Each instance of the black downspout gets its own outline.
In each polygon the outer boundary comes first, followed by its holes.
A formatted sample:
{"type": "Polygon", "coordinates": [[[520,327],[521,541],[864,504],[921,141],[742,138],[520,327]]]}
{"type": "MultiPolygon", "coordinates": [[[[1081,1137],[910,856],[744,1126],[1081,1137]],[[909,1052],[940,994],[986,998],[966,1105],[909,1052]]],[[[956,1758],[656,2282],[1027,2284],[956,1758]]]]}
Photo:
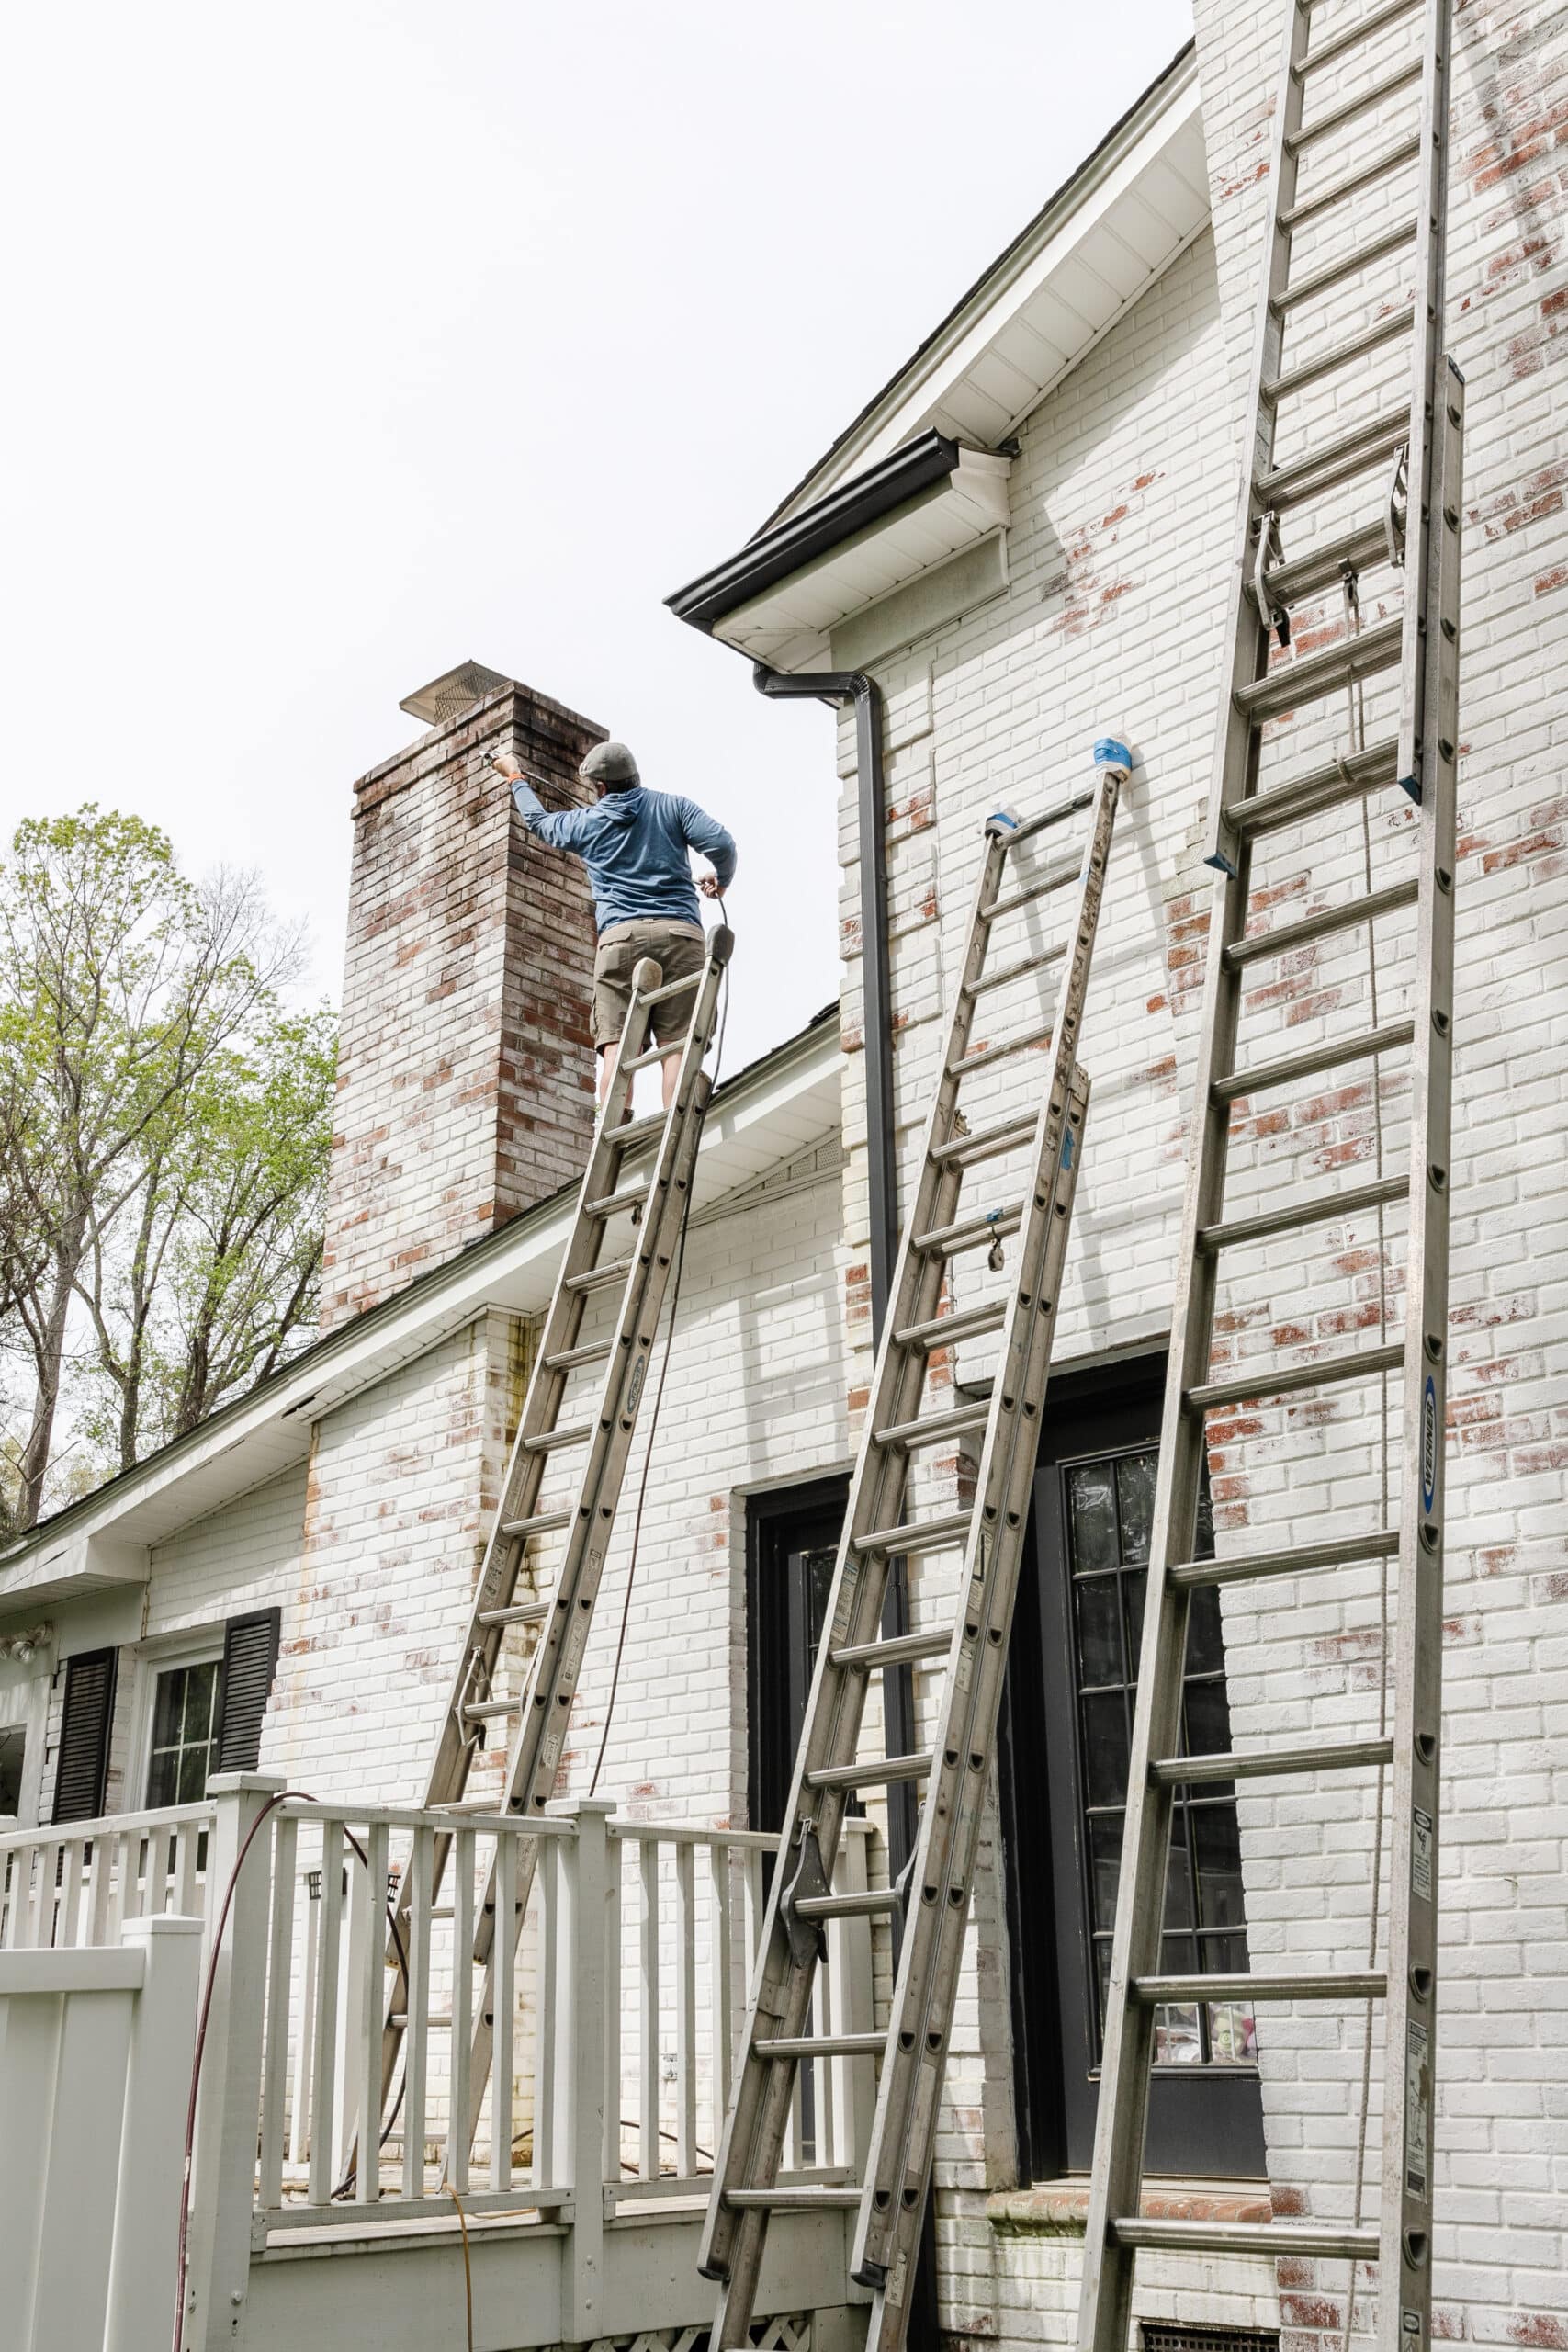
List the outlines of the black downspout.
{"type": "Polygon", "coordinates": [[[786,674],[757,664],[752,674],[758,690],[770,698],[852,699],[855,706],[859,799],[860,907],[864,1032],[871,1316],[874,1348],[879,1343],[887,1306],[898,1233],[892,1061],[891,992],[888,937],[881,692],[874,679],[863,671],[786,674]]]}
{"type": "MultiPolygon", "coordinates": [[[[768,698],[852,699],[855,707],[863,1038],[866,1065],[866,1117],[871,1319],[874,1351],[880,1343],[890,1295],[898,1230],[892,1058],[892,1031],[881,690],[865,671],[782,673],[757,663],[753,684],[768,698]]],[[[907,2331],[911,2352],[934,2352],[937,2339],[937,2294],[933,2200],[928,2197],[907,2331]]],[[[885,1670],[883,1678],[886,1753],[910,1754],[917,1745],[912,1668],[907,1665],[885,1670]]],[[[897,1883],[914,1852],[918,1810],[912,1783],[899,1782],[887,1787],[889,1874],[897,1883]]],[[[907,1561],[900,1555],[891,1559],[881,1624],[884,1639],[910,1631],[907,1561]]],[[[895,1967],[897,1962],[898,1916],[893,1917],[895,1967]]]]}

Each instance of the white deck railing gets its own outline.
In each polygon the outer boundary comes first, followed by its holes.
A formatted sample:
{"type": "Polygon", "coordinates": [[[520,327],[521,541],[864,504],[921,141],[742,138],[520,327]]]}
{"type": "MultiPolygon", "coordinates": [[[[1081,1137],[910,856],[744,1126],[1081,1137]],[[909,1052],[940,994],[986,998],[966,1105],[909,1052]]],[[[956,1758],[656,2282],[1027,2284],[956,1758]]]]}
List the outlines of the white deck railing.
{"type": "Polygon", "coordinates": [[[167,1914],[186,1917],[206,1914],[209,1844],[216,1815],[211,1801],[156,1812],[0,1835],[0,1950],[103,1947],[118,1944],[120,1926],[131,1920],[167,1914]]]}
{"type": "MultiPolygon", "coordinates": [[[[187,2344],[206,2343],[254,2254],[311,2230],[359,2233],[372,2219],[384,2246],[409,2225],[464,2211],[568,2227],[566,2260],[583,2281],[595,2277],[605,2224],[651,2200],[706,2197],[760,1926],[769,1837],[721,1827],[617,1817],[603,1801],[566,1802],[526,1818],[283,1799],[281,1782],[235,1774],[219,1779],[203,1805],[0,1837],[0,1950],[118,1947],[124,1924],[164,1913],[203,1919],[205,1958],[217,1904],[250,1839],[217,1959],[198,2109],[187,2344]],[[481,1974],[462,1963],[491,1871],[503,1916],[528,1844],[535,1867],[517,1950],[496,1954],[494,2057],[470,2144],[468,2056],[481,1974]],[[407,1996],[397,2073],[373,2163],[360,2154],[362,2118],[381,2116],[382,2035],[397,1978],[389,1960],[389,1898],[406,1885],[407,1996]],[[440,1889],[434,1868],[440,1838],[451,1842],[440,1889]]],[[[784,2163],[795,2178],[846,2180],[858,2170],[875,2095],[872,2060],[821,2060],[801,2068],[784,2163]]],[[[836,2010],[820,2009],[814,2030],[848,2034],[872,2025],[871,1924],[864,1917],[832,1922],[836,2010]]],[[[839,1892],[865,1886],[874,1832],[856,1821],[840,1853],[839,1892]]]]}

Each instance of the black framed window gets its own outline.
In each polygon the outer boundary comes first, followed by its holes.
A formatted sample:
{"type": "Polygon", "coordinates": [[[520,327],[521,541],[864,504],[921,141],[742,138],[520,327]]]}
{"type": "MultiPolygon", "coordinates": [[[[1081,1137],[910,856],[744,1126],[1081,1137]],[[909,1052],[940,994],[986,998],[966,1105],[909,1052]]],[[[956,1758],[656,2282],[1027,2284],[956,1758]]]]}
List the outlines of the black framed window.
{"type": "MultiPolygon", "coordinates": [[[[1114,1916],[1156,1476],[1163,1359],[1054,1388],[1035,1478],[1030,1538],[1010,1660],[1001,1763],[1005,1870],[1013,1965],[1013,2006],[1021,2158],[1032,2177],[1087,2168],[1091,2159],[1105,1990],[1114,1916]]],[[[1266,2170],[1251,2011],[1220,2001],[1164,2010],[1158,2018],[1146,2163],[1151,2172],[1235,2176],[1266,2170]]],[[[1163,1966],[1184,1975],[1245,1970],[1247,1954],[1234,1784],[1178,1791],[1167,1891],[1163,1966]]],[[[1183,1708],[1185,1752],[1223,1752],[1231,1743],[1217,1589],[1199,1588],[1190,1606],[1183,1708]]],[[[1199,1531],[1200,1555],[1213,1544],[1206,1510],[1199,1531]]]]}

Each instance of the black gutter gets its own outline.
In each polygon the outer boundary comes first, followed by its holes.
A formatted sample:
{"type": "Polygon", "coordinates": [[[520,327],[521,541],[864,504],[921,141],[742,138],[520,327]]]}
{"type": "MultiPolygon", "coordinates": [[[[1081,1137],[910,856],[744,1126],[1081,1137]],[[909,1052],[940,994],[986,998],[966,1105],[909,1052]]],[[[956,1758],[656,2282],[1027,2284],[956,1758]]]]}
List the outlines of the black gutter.
{"type": "Polygon", "coordinates": [[[827,495],[800,514],[751,540],[737,554],[664,600],[677,617],[711,634],[716,622],[860,532],[945,482],[959,467],[960,445],[932,428],[827,495]]]}
{"type": "Polygon", "coordinates": [[[756,688],[770,699],[818,698],[853,702],[856,719],[863,1049],[866,1060],[866,1125],[871,1316],[874,1350],[880,1342],[889,1298],[898,1228],[894,1117],[891,1008],[881,692],[874,679],[863,671],[781,673],[757,663],[753,673],[756,688]]]}

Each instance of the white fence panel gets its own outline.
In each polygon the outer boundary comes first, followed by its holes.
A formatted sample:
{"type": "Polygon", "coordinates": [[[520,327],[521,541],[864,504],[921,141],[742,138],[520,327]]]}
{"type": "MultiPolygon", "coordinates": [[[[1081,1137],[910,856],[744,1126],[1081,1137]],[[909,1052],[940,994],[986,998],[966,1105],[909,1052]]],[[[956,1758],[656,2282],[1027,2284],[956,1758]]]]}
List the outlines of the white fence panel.
{"type": "Polygon", "coordinates": [[[194,2037],[202,1921],[161,1914],[124,1923],[118,1944],[90,1948],[19,1946],[0,1951],[0,2278],[5,2279],[7,2352],[58,2352],[61,2346],[105,2347],[105,2352],[166,2352],[172,2330],[182,2150],[194,2037]]]}

